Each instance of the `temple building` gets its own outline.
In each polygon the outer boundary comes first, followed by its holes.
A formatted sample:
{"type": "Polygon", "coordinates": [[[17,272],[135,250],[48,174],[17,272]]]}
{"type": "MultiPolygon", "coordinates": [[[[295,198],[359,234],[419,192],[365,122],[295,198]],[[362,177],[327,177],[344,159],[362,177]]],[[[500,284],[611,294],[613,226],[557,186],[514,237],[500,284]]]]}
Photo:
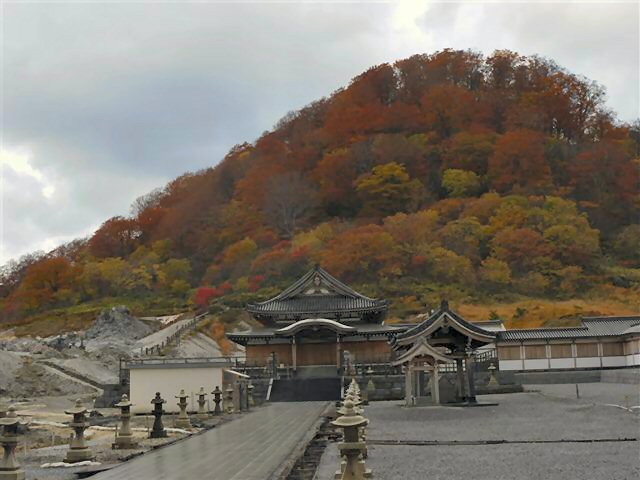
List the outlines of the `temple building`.
{"type": "Polygon", "coordinates": [[[317,265],[289,287],[276,296],[268,300],[247,305],[248,312],[263,328],[226,335],[229,339],[245,347],[247,365],[264,366],[272,362],[279,366],[289,367],[295,372],[302,368],[312,366],[334,367],[339,371],[347,362],[368,363],[381,363],[390,361],[391,350],[388,341],[391,336],[405,328],[385,325],[384,321],[388,307],[387,301],[367,297],[344,284],[317,265]]]}
{"type": "Polygon", "coordinates": [[[640,365],[640,316],[631,316],[587,317],[582,319],[580,326],[572,327],[521,329],[512,329],[500,332],[496,342],[500,371],[527,371],[618,368],[625,367],[636,367],[640,365]]]}
{"type": "Polygon", "coordinates": [[[495,342],[497,333],[467,321],[449,309],[448,302],[442,301],[440,308],[431,314],[422,322],[394,336],[389,342],[395,353],[392,365],[404,365],[405,379],[405,400],[408,405],[420,405],[422,399],[428,398],[428,402],[433,404],[450,403],[476,403],[474,375],[476,352],[479,349],[495,342]],[[440,376],[440,365],[455,364],[455,388],[441,393],[441,384],[449,385],[447,381],[442,382],[440,376]],[[428,372],[429,388],[427,389],[425,383],[426,378],[423,372],[428,372]]]}

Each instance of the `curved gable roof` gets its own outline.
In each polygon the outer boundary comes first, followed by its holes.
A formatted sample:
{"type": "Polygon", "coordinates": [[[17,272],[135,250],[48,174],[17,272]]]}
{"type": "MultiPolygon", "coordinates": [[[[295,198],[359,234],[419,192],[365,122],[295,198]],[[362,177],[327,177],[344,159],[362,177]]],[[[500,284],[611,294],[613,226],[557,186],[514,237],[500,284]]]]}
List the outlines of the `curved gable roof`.
{"type": "Polygon", "coordinates": [[[438,328],[443,318],[447,318],[451,320],[451,326],[456,330],[465,335],[481,341],[492,342],[496,337],[496,333],[482,328],[465,320],[457,314],[449,309],[448,302],[442,301],[440,308],[429,316],[428,318],[416,326],[396,335],[392,341],[392,345],[404,345],[415,342],[420,336],[427,335],[438,328]]]}
{"type": "Polygon", "coordinates": [[[347,312],[387,311],[388,304],[385,300],[374,299],[361,294],[338,280],[319,266],[316,266],[289,287],[274,297],[262,302],[247,304],[247,312],[265,316],[274,315],[290,315],[320,317],[330,316],[347,312]]]}

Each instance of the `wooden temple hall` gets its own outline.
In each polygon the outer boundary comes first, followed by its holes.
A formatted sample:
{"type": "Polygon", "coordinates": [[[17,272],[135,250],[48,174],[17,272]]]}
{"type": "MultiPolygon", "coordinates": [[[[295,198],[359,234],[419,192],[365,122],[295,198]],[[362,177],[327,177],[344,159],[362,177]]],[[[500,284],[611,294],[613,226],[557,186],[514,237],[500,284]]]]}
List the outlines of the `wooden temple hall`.
{"type": "Polygon", "coordinates": [[[317,384],[353,374],[354,369],[384,371],[401,380],[405,399],[408,405],[456,403],[475,403],[477,385],[489,376],[496,382],[495,370],[511,372],[605,368],[636,367],[640,365],[640,316],[622,317],[584,318],[580,327],[506,330],[501,321],[469,322],[450,309],[444,300],[438,309],[418,317],[420,323],[388,325],[384,321],[388,308],[388,301],[368,297],[351,289],[317,265],[279,295],[265,301],[247,305],[247,310],[262,328],[227,334],[229,339],[245,347],[246,366],[270,369],[274,378],[279,378],[282,371],[292,383],[285,388],[293,389],[312,378],[317,384]]]}
{"type": "Polygon", "coordinates": [[[317,265],[297,281],[278,295],[268,300],[247,305],[247,312],[261,324],[262,328],[227,335],[229,339],[245,347],[247,365],[266,366],[272,362],[279,367],[290,367],[294,373],[304,371],[306,376],[313,376],[314,371],[320,373],[332,370],[334,375],[350,363],[385,363],[391,360],[391,350],[388,341],[392,334],[403,331],[404,328],[383,324],[389,306],[386,301],[367,297],[357,292],[338,280],[317,265]]]}

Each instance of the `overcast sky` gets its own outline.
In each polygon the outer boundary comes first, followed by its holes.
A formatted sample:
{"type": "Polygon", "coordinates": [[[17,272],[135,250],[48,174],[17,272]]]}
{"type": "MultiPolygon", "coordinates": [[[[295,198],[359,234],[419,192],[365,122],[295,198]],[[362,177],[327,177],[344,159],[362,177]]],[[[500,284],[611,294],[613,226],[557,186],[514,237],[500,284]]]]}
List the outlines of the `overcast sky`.
{"type": "Polygon", "coordinates": [[[118,2],[13,2],[2,0],[3,27],[0,70],[2,77],[2,194],[0,263],[37,249],[49,250],[61,242],[88,235],[110,216],[127,214],[132,200],[186,171],[193,171],[216,164],[235,143],[254,140],[284,115],[334,91],[372,65],[446,48],[473,49],[488,53],[501,48],[550,57],[569,70],[596,80],[607,88],[609,106],[626,122],[639,117],[639,8],[637,2],[527,3],[442,3],[415,1],[392,3],[314,3],[118,2]]]}

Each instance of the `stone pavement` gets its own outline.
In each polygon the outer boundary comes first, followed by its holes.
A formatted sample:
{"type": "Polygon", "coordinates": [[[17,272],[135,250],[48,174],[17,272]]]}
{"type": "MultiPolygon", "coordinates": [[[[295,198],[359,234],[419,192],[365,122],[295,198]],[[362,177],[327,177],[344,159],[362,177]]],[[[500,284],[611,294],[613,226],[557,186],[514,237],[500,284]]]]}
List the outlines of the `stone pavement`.
{"type": "Polygon", "coordinates": [[[300,403],[276,403],[261,407],[252,412],[233,421],[170,446],[145,454],[109,471],[92,477],[97,480],[166,480],[189,479],[250,480],[267,480],[272,478],[312,429],[327,406],[327,402],[304,402],[300,403]]]}

